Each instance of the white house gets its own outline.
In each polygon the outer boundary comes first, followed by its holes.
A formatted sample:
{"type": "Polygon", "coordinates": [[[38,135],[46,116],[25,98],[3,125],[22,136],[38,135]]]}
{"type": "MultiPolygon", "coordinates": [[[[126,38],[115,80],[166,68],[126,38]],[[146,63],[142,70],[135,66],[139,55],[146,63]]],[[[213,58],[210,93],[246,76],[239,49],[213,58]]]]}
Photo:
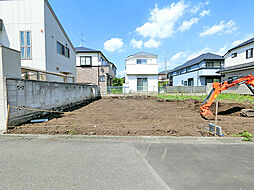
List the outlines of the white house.
{"type": "Polygon", "coordinates": [[[126,89],[127,92],[158,92],[158,66],[157,57],[159,56],[152,54],[143,52],[128,56],[126,59],[126,71],[125,84],[123,85],[126,89]]]}
{"type": "Polygon", "coordinates": [[[113,78],[115,77],[116,73],[116,67],[113,63],[109,61],[101,51],[88,48],[84,47],[76,47],[76,51],[77,53],[76,57],[77,77],[77,82],[80,83],[88,83],[95,84],[99,86],[102,93],[106,93],[108,89],[107,88],[113,85],[113,78]]]}
{"type": "Polygon", "coordinates": [[[210,53],[206,53],[199,56],[198,57],[188,61],[185,64],[181,65],[170,71],[170,77],[173,77],[173,86],[204,86],[208,84],[208,83],[219,82],[221,81],[221,77],[219,73],[217,73],[223,66],[223,57],[215,54],[210,53]]]}
{"type": "MultiPolygon", "coordinates": [[[[61,73],[76,77],[76,52],[71,42],[47,0],[17,0],[13,1],[0,1],[0,17],[2,25],[0,28],[0,44],[13,49],[17,50],[21,52],[21,66],[46,71],[61,73]]],[[[63,82],[62,78],[56,76],[48,75],[45,76],[46,80],[63,82]]],[[[72,80],[68,81],[72,83],[72,80]]]]}
{"type": "Polygon", "coordinates": [[[220,72],[222,74],[222,78],[225,80],[236,79],[240,77],[243,77],[251,74],[254,75],[254,57],[253,53],[254,45],[254,38],[252,38],[231,49],[224,55],[225,63],[225,68],[221,69],[220,72]]]}

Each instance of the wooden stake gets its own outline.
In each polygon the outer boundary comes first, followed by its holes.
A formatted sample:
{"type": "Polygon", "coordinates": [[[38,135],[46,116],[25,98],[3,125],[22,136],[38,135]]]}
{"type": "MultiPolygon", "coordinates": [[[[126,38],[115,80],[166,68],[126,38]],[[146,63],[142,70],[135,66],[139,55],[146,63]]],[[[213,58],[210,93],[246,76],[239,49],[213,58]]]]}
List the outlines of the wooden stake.
{"type": "Polygon", "coordinates": [[[10,111],[10,105],[8,105],[7,115],[6,126],[6,133],[8,133],[8,124],[10,111]]]}
{"type": "Polygon", "coordinates": [[[217,134],[217,130],[216,132],[217,128],[217,123],[218,119],[217,121],[218,113],[218,101],[216,101],[216,109],[215,122],[215,131],[214,129],[215,133],[215,137],[217,134]]]}

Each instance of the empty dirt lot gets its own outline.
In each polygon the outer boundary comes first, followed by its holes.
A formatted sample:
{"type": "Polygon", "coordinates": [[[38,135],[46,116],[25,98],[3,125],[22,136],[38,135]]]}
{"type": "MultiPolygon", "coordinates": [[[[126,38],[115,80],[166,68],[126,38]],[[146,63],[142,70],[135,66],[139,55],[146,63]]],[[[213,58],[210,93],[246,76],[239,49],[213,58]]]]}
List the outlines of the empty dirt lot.
{"type": "MultiPolygon", "coordinates": [[[[59,134],[66,134],[101,135],[137,136],[139,135],[146,136],[209,136],[213,135],[204,128],[207,128],[209,123],[215,121],[208,121],[201,118],[199,112],[200,101],[193,100],[177,101],[168,101],[154,97],[139,97],[132,97],[104,98],[71,112],[66,113],[61,117],[53,119],[45,123],[35,124],[26,124],[9,131],[9,133],[24,134],[50,134],[54,135],[59,134]]],[[[254,134],[254,118],[245,118],[240,116],[240,110],[243,108],[250,108],[254,105],[232,103],[219,103],[219,120],[218,125],[222,126],[225,135],[230,135],[238,133],[243,130],[246,130],[254,134]]],[[[210,109],[214,112],[214,106],[210,109]]]]}

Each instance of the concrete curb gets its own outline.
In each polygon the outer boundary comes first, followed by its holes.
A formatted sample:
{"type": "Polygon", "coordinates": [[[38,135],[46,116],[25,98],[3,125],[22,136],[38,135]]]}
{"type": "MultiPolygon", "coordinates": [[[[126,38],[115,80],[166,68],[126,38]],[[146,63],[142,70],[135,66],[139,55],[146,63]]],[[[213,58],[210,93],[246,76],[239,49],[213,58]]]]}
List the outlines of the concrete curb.
{"type": "Polygon", "coordinates": [[[132,142],[139,141],[137,142],[143,141],[141,142],[162,143],[173,143],[194,144],[254,144],[251,142],[243,142],[241,137],[183,137],[161,136],[102,136],[94,135],[96,136],[90,135],[44,135],[22,134],[0,134],[0,138],[15,138],[28,139],[49,140],[83,140],[94,141],[127,142],[132,142]]]}

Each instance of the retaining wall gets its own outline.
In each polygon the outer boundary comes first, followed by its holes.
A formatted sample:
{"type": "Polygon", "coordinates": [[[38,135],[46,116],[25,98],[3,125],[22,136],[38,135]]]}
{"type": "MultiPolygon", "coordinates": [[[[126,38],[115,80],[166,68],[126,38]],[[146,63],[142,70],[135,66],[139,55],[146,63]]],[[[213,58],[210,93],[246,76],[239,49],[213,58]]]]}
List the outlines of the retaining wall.
{"type": "Polygon", "coordinates": [[[36,118],[40,115],[45,114],[44,112],[33,111],[27,110],[21,108],[27,108],[49,110],[55,110],[59,111],[90,101],[100,98],[100,94],[96,85],[78,84],[71,84],[55,82],[38,81],[8,78],[6,80],[7,102],[11,107],[10,111],[9,124],[11,126],[20,124],[28,121],[34,118],[36,118]],[[22,109],[13,108],[15,107],[19,107],[22,109]]]}

